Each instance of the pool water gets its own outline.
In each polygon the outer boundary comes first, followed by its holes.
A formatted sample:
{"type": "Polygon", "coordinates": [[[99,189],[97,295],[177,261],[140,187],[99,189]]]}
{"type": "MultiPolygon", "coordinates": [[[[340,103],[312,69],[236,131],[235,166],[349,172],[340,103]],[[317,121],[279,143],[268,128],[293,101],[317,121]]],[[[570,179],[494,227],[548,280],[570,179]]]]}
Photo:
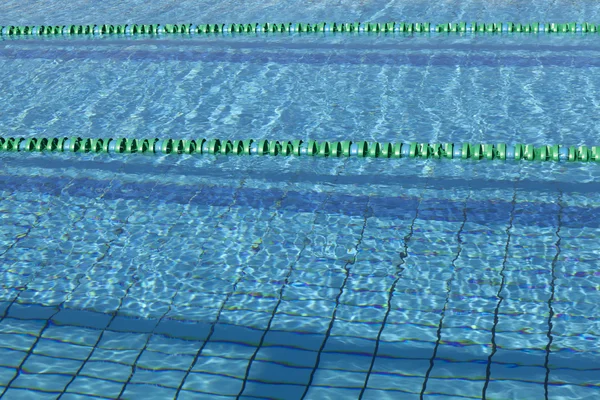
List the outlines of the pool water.
{"type": "MultiPolygon", "coordinates": [[[[0,397],[8,399],[152,398],[161,399],[410,399],[429,398],[458,399],[595,399],[600,393],[598,341],[600,194],[598,164],[337,158],[31,154],[0,153],[0,397]]],[[[357,35],[100,37],[7,39],[0,41],[0,86],[3,92],[0,136],[273,139],[516,143],[582,145],[600,145],[597,117],[600,86],[595,35],[430,35],[357,35]]],[[[313,2],[201,3],[162,1],[151,4],[108,1],[101,5],[9,2],[0,7],[1,24],[224,22],[337,20],[342,21],[590,21],[599,9],[588,4],[469,2],[440,2],[440,8],[416,1],[313,2]]]]}

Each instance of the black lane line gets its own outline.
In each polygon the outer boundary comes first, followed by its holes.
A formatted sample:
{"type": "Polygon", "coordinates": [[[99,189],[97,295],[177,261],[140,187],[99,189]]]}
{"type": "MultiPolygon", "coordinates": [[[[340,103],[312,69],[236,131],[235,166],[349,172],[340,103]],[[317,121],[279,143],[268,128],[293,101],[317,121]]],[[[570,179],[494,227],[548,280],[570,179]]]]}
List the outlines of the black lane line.
{"type": "Polygon", "coordinates": [[[560,235],[563,211],[562,196],[562,191],[559,191],[559,195],[557,201],[559,207],[558,218],[558,226],[555,233],[558,238],[555,245],[556,249],[555,255],[551,264],[551,270],[552,278],[550,284],[551,290],[551,294],[548,300],[549,315],[548,320],[548,330],[547,334],[548,340],[545,351],[546,352],[544,366],[546,371],[544,383],[545,400],[549,400],[548,386],[550,370],[549,365],[549,360],[553,338],[552,332],[553,326],[552,319],[555,313],[554,312],[552,304],[555,296],[556,264],[561,251],[560,245],[562,239],[560,235]]]}
{"type": "Polygon", "coordinates": [[[363,239],[364,231],[365,231],[368,220],[373,214],[370,204],[370,196],[366,206],[363,224],[359,238],[355,247],[354,246],[355,252],[351,261],[349,261],[344,265],[345,275],[344,279],[335,300],[335,304],[331,319],[323,341],[317,354],[317,358],[310,375],[309,380],[301,397],[301,400],[305,398],[311,386],[314,376],[319,365],[321,356],[328,339],[330,336],[340,302],[339,301],[349,278],[351,267],[356,261],[358,250],[363,239]]]}
{"type": "Polygon", "coordinates": [[[441,340],[441,332],[443,325],[445,315],[449,302],[452,283],[455,277],[456,267],[456,263],[462,252],[462,239],[461,235],[467,220],[467,203],[470,197],[470,193],[469,191],[463,210],[463,221],[457,233],[456,237],[458,245],[458,250],[455,257],[451,262],[452,268],[452,273],[446,284],[447,292],[445,302],[441,314],[437,332],[437,339],[432,356],[430,360],[430,364],[425,377],[420,395],[420,399],[423,400],[429,377],[434,366],[434,363],[441,340]]]}
{"type": "Polygon", "coordinates": [[[482,400],[486,400],[486,394],[491,375],[491,369],[492,359],[497,350],[496,337],[496,329],[497,329],[499,309],[504,299],[501,293],[505,286],[505,282],[506,278],[504,274],[506,267],[508,257],[508,253],[511,240],[511,234],[510,232],[513,226],[514,214],[516,206],[516,200],[517,192],[515,188],[512,200],[512,206],[510,214],[509,224],[506,230],[507,239],[505,247],[505,252],[500,272],[501,278],[501,283],[497,292],[498,301],[494,313],[494,323],[491,331],[492,335],[491,341],[492,345],[492,350],[487,360],[486,373],[486,379],[482,391],[482,400]]]}
{"type": "Polygon", "coordinates": [[[408,234],[403,238],[404,246],[403,252],[400,253],[400,262],[397,266],[397,276],[390,288],[387,303],[387,308],[380,328],[377,335],[375,348],[373,354],[364,384],[361,390],[358,398],[361,400],[367,387],[378,352],[381,336],[384,329],[391,310],[391,303],[396,286],[402,276],[403,271],[406,270],[401,266],[404,264],[408,254],[408,244],[413,236],[415,220],[417,220],[419,213],[419,207],[421,203],[421,199],[420,198],[416,208],[415,215],[411,222],[408,234]]]}
{"type": "MultiPolygon", "coordinates": [[[[300,259],[309,242],[307,238],[311,235],[315,228],[317,221],[320,216],[318,213],[324,206],[332,196],[328,195],[319,208],[315,210],[315,216],[310,231],[306,234],[303,246],[296,257],[296,259],[291,264],[285,277],[284,282],[279,291],[278,295],[278,299],[269,320],[266,328],[263,332],[258,345],[251,357],[247,366],[241,388],[236,397],[236,400],[240,398],[245,390],[249,378],[249,374],[253,363],[264,342],[266,335],[269,331],[278,309],[283,299],[283,293],[289,283],[289,279],[293,272],[295,267],[300,259]]],[[[347,162],[346,160],[341,166],[335,175],[338,176],[345,169],[347,162]]]]}

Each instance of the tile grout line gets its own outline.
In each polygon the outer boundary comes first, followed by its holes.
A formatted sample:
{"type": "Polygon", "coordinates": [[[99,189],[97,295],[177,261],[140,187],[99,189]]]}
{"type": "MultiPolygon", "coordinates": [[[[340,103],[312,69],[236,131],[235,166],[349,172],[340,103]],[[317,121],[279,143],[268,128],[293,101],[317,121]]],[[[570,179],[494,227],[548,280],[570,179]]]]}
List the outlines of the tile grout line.
{"type": "MultiPolygon", "coordinates": [[[[219,321],[221,315],[225,308],[225,306],[237,288],[237,285],[241,280],[243,276],[243,267],[242,271],[238,277],[234,282],[231,290],[226,295],[218,311],[214,320],[210,325],[209,331],[207,335],[199,349],[196,353],[190,365],[185,372],[180,384],[177,389],[174,398],[178,398],[181,391],[186,382],[187,379],[204,349],[210,340],[219,321]]],[[[216,231],[223,221],[224,216],[229,214],[234,205],[237,203],[237,197],[244,186],[247,178],[243,178],[232,197],[232,201],[229,205],[226,211],[222,213],[217,217],[217,221],[212,228],[216,231]]],[[[198,259],[199,263],[205,251],[203,242],[198,259]]]]}
{"type": "Polygon", "coordinates": [[[558,239],[555,244],[556,252],[551,265],[551,270],[552,278],[550,284],[551,290],[551,294],[548,300],[549,317],[548,318],[548,333],[547,331],[548,342],[545,349],[546,354],[544,363],[545,373],[544,386],[545,400],[549,400],[549,377],[550,373],[549,360],[551,352],[551,346],[553,342],[553,337],[552,333],[553,327],[552,319],[555,314],[552,303],[554,301],[556,285],[556,265],[561,252],[561,244],[562,238],[560,235],[562,224],[562,217],[564,210],[562,199],[563,195],[562,191],[559,190],[559,195],[557,201],[559,207],[557,229],[555,233],[558,239]]]}
{"type": "MultiPolygon", "coordinates": [[[[308,237],[314,232],[318,216],[318,210],[323,208],[330,198],[329,194],[317,209],[315,209],[315,218],[312,223],[310,231],[305,236],[303,246],[298,253],[295,260],[291,263],[289,267],[283,283],[279,290],[277,302],[274,307],[266,328],[262,334],[258,345],[252,355],[247,366],[241,387],[236,397],[237,400],[243,395],[248,381],[251,368],[256,357],[261,348],[275,318],[278,309],[283,300],[283,293],[289,283],[289,279],[295,269],[294,269],[308,245],[308,237]]],[[[340,167],[336,174],[336,177],[340,175],[346,167],[347,161],[345,161],[340,167]]]]}
{"type": "Polygon", "coordinates": [[[368,384],[378,352],[381,340],[381,337],[391,310],[391,304],[394,292],[397,285],[402,276],[402,274],[405,269],[402,265],[404,265],[408,256],[408,245],[414,233],[414,224],[418,218],[420,205],[423,198],[419,198],[413,219],[412,219],[408,234],[404,236],[403,240],[404,244],[404,248],[400,255],[401,262],[396,266],[397,272],[397,276],[394,280],[390,288],[387,300],[387,306],[386,311],[376,338],[375,347],[363,386],[360,391],[358,399],[362,399],[367,388],[368,384]]]}
{"type": "Polygon", "coordinates": [[[350,276],[350,265],[355,263],[358,253],[358,249],[361,244],[368,220],[372,216],[372,211],[370,204],[371,197],[369,195],[365,208],[364,220],[359,239],[354,247],[355,251],[351,261],[346,262],[344,266],[345,276],[336,298],[331,319],[323,340],[317,354],[317,358],[313,367],[306,386],[301,397],[301,400],[305,398],[311,386],[314,379],[314,376],[320,364],[320,359],[331,333],[335,320],[338,308],[340,304],[340,299],[346,285],[350,276]]]}
{"type": "Polygon", "coordinates": [[[437,331],[437,337],[433,353],[430,359],[430,364],[425,376],[425,377],[420,394],[420,399],[423,400],[429,377],[433,368],[437,353],[441,340],[441,333],[447,308],[450,300],[451,286],[456,274],[456,263],[462,252],[462,233],[467,220],[467,204],[469,200],[471,192],[470,190],[469,194],[465,200],[463,211],[463,220],[456,236],[458,247],[457,253],[451,263],[452,267],[452,273],[450,277],[446,282],[446,287],[447,291],[444,306],[441,312],[440,318],[437,331]]]}
{"type": "Polygon", "coordinates": [[[492,359],[497,350],[496,337],[496,331],[499,319],[499,310],[504,298],[501,292],[504,290],[506,278],[504,272],[506,268],[511,240],[512,237],[511,232],[515,215],[517,193],[517,189],[515,188],[512,199],[512,207],[510,213],[509,222],[505,231],[507,236],[503,259],[500,271],[501,278],[501,282],[496,295],[498,300],[494,312],[494,322],[491,331],[491,340],[492,350],[488,357],[486,365],[486,376],[483,388],[482,389],[482,400],[486,400],[487,390],[491,377],[491,371],[492,359]]]}

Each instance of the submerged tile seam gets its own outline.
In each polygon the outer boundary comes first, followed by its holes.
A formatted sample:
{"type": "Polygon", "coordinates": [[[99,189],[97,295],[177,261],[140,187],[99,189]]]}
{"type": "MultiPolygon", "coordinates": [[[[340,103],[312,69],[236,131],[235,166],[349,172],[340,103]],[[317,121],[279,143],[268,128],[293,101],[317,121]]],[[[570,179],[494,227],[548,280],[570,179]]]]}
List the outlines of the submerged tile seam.
{"type": "Polygon", "coordinates": [[[544,384],[545,400],[549,399],[548,387],[549,385],[549,376],[550,372],[549,361],[553,339],[552,331],[553,327],[552,319],[555,314],[553,308],[552,303],[555,296],[556,266],[561,250],[560,246],[562,238],[560,234],[562,223],[563,204],[562,201],[563,194],[560,190],[557,202],[559,207],[558,216],[558,226],[555,233],[558,239],[555,244],[556,252],[551,265],[551,272],[552,278],[550,283],[551,293],[548,302],[549,315],[547,324],[548,326],[548,333],[547,331],[548,342],[545,349],[546,354],[544,363],[545,373],[544,384]]]}
{"type": "MultiPolygon", "coordinates": [[[[319,217],[318,210],[323,208],[330,198],[328,194],[321,204],[314,210],[315,216],[311,225],[311,228],[304,238],[302,247],[298,253],[294,261],[290,265],[283,284],[280,289],[277,302],[272,312],[266,328],[262,334],[258,345],[251,357],[247,366],[241,388],[240,389],[236,397],[237,400],[242,396],[247,384],[252,364],[263,344],[267,334],[270,330],[271,325],[274,319],[279,306],[283,300],[283,292],[289,283],[289,279],[302,255],[309,243],[308,237],[314,232],[317,221],[319,217]]],[[[335,176],[338,177],[347,166],[347,161],[339,166],[335,176]]]]}
{"type": "Polygon", "coordinates": [[[444,306],[441,313],[437,333],[437,337],[433,353],[430,359],[430,364],[425,376],[425,377],[420,394],[420,399],[423,400],[427,386],[427,383],[434,365],[437,353],[441,340],[441,333],[447,308],[450,300],[451,286],[456,274],[456,263],[462,252],[462,238],[461,236],[467,221],[467,206],[471,193],[470,191],[467,197],[463,210],[463,221],[456,235],[458,246],[457,252],[451,263],[452,269],[452,273],[450,277],[446,282],[447,291],[444,306]]]}
{"type": "Polygon", "coordinates": [[[404,248],[400,255],[400,262],[397,266],[397,276],[391,285],[387,299],[387,308],[382,322],[376,338],[375,348],[371,360],[363,386],[359,394],[359,400],[363,398],[365,392],[368,386],[369,381],[378,352],[381,341],[381,336],[386,325],[392,306],[391,304],[395,289],[402,276],[402,274],[405,268],[401,266],[406,263],[405,259],[407,258],[408,252],[408,245],[414,233],[414,226],[419,214],[419,208],[421,204],[421,198],[420,198],[415,211],[415,215],[412,220],[409,229],[409,233],[405,235],[403,240],[404,244],[404,248]]]}
{"type": "Polygon", "coordinates": [[[501,282],[496,295],[498,299],[494,312],[494,321],[491,332],[492,336],[491,337],[492,350],[487,359],[486,372],[486,376],[483,388],[482,389],[482,400],[486,400],[487,390],[491,376],[491,369],[492,359],[497,350],[496,339],[496,331],[499,319],[498,316],[500,307],[504,299],[502,292],[505,286],[505,282],[506,278],[504,273],[507,263],[510,243],[511,241],[511,230],[513,227],[513,223],[515,215],[517,192],[516,188],[514,189],[512,200],[512,207],[510,213],[509,223],[506,229],[506,233],[507,237],[502,265],[500,272],[501,278],[501,282]]]}
{"type": "Polygon", "coordinates": [[[319,367],[321,355],[331,334],[340,302],[340,298],[343,293],[349,278],[351,269],[350,265],[353,265],[358,254],[358,249],[362,241],[368,220],[372,215],[372,211],[370,207],[370,201],[371,197],[369,196],[367,203],[365,207],[365,212],[363,224],[359,238],[354,248],[356,252],[353,256],[352,260],[348,261],[344,266],[345,276],[336,298],[335,304],[329,325],[322,343],[317,353],[317,357],[304,391],[301,397],[301,400],[305,398],[311,386],[316,372],[319,367]]]}

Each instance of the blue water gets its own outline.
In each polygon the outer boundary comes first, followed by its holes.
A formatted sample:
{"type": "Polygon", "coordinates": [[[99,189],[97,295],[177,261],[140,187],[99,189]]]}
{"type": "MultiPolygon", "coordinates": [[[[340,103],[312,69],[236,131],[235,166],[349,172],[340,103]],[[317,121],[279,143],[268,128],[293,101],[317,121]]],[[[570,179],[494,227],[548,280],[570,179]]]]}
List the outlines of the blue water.
{"type": "MultiPolygon", "coordinates": [[[[597,164],[255,157],[0,154],[0,397],[8,399],[152,398],[211,399],[410,399],[415,398],[472,399],[595,399],[600,393],[598,342],[599,170],[597,164]]],[[[599,46],[595,35],[432,35],[336,35],[5,39],[0,42],[1,136],[46,136],[295,139],[510,143],[600,145],[597,122],[599,46]]],[[[589,2],[391,2],[163,2],[42,3],[8,1],[0,5],[0,24],[43,24],[300,21],[595,21],[599,7],[589,2]]]]}

